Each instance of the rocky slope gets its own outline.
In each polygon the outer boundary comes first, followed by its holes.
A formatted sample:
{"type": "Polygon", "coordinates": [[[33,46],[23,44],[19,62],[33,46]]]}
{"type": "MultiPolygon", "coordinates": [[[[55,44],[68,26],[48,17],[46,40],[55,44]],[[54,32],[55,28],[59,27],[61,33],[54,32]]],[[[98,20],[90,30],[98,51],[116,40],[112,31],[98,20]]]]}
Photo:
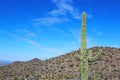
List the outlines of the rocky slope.
{"type": "MultiPolygon", "coordinates": [[[[53,58],[42,61],[36,58],[30,61],[24,62],[22,62],[18,61],[11,64],[7,66],[1,66],[0,69],[0,80],[34,80],[80,80],[80,61],[77,57],[77,56],[80,52],[80,50],[76,50],[74,51],[73,51],[64,55],[63,55],[53,58]]],[[[89,62],[89,79],[94,80],[120,80],[120,48],[101,47],[100,47],[92,47],[94,48],[89,48],[93,50],[94,54],[99,50],[97,49],[103,49],[103,53],[101,58],[93,62],[89,62]],[[96,79],[93,79],[94,78],[96,79]]]]}

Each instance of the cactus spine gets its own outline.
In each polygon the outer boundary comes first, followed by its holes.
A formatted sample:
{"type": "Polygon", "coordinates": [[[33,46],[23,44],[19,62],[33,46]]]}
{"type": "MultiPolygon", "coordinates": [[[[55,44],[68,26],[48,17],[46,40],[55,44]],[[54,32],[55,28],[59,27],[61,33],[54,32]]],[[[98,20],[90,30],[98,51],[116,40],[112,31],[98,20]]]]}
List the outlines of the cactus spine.
{"type": "Polygon", "coordinates": [[[81,46],[80,59],[81,62],[80,63],[81,79],[82,80],[88,80],[88,61],[94,61],[100,57],[102,52],[101,48],[98,53],[94,56],[92,56],[92,50],[87,51],[86,48],[86,14],[84,11],[82,14],[82,23],[81,28],[82,26],[81,31],[81,46]]]}

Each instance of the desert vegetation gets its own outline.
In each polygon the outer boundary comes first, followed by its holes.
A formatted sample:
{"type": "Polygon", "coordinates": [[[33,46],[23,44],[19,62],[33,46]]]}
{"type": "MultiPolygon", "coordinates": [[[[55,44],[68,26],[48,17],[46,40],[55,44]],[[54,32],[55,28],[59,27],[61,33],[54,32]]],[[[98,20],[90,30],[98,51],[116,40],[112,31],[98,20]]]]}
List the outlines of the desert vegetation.
{"type": "MultiPolygon", "coordinates": [[[[42,61],[36,58],[26,62],[22,62],[18,61],[6,66],[0,66],[0,80],[79,80],[80,78],[80,61],[76,56],[80,53],[80,49],[78,50],[76,50],[57,57],[52,58],[42,61]]],[[[95,47],[87,49],[89,50],[93,50],[93,53],[98,52],[99,49],[102,49],[103,51],[102,57],[94,62],[89,62],[89,69],[88,78],[92,80],[119,80],[120,78],[120,59],[120,48],[102,47],[95,47]]]]}

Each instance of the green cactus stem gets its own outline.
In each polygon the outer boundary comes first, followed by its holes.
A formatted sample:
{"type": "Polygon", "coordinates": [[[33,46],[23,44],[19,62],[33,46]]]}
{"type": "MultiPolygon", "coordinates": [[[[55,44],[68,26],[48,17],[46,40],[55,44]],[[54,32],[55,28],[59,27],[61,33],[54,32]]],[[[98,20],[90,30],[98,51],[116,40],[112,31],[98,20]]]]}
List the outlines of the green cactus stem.
{"type": "Polygon", "coordinates": [[[86,48],[86,14],[84,11],[82,14],[82,22],[81,35],[81,46],[80,59],[81,63],[80,61],[80,69],[81,73],[80,71],[81,75],[81,80],[88,80],[88,69],[89,65],[88,67],[88,61],[95,61],[96,60],[101,56],[102,50],[100,49],[98,53],[97,52],[95,56],[92,55],[92,50],[87,51],[86,48]]]}

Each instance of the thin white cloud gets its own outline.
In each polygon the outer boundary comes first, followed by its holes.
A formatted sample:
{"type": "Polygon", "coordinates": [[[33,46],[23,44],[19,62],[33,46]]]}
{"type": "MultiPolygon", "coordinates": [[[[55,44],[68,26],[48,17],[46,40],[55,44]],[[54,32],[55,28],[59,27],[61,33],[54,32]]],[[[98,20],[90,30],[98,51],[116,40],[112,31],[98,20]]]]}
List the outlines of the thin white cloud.
{"type": "Polygon", "coordinates": [[[34,46],[36,46],[43,50],[55,53],[63,53],[63,51],[58,49],[47,47],[43,47],[40,43],[33,41],[29,39],[27,39],[23,37],[17,36],[15,34],[15,38],[16,37],[20,40],[30,44],[34,46]]]}
{"type": "Polygon", "coordinates": [[[87,45],[86,43],[87,47],[88,48],[95,46],[95,44],[92,37],[87,37],[86,39],[87,45]]]}
{"type": "MultiPolygon", "coordinates": [[[[71,33],[78,42],[79,45],[81,40],[81,35],[79,34],[81,34],[79,29],[69,29],[71,33]]],[[[95,44],[92,37],[86,37],[86,42],[87,48],[89,48],[95,46],[95,44]]]]}
{"type": "Polygon", "coordinates": [[[67,32],[59,28],[53,27],[51,27],[51,29],[59,33],[61,33],[61,35],[64,35],[62,36],[68,37],[69,35],[67,32]]]}
{"type": "Polygon", "coordinates": [[[69,30],[74,37],[79,43],[80,41],[80,30],[78,29],[69,29],[69,30]]]}
{"type": "Polygon", "coordinates": [[[75,7],[72,5],[73,1],[74,0],[53,0],[53,3],[55,3],[57,8],[53,10],[50,12],[48,12],[52,15],[56,16],[63,15],[63,16],[67,14],[67,13],[71,15],[71,17],[77,19],[81,19],[79,10],[75,7]]]}
{"type": "Polygon", "coordinates": [[[12,31],[23,34],[29,37],[35,37],[36,35],[36,33],[29,30],[30,29],[25,28],[21,29],[15,29],[12,31]]]}
{"type": "Polygon", "coordinates": [[[88,19],[91,19],[92,18],[92,14],[87,14],[88,19]]]}
{"type": "Polygon", "coordinates": [[[35,25],[43,25],[41,24],[48,25],[58,23],[66,21],[68,21],[68,19],[66,18],[62,18],[54,17],[50,16],[52,17],[46,17],[34,20],[35,21],[35,25]]]}
{"type": "Polygon", "coordinates": [[[22,41],[30,44],[36,46],[40,46],[40,44],[36,42],[31,40],[24,37],[22,37],[14,33],[13,33],[6,31],[0,31],[2,33],[10,36],[14,38],[22,41]]]}
{"type": "Polygon", "coordinates": [[[40,24],[47,25],[54,24],[64,22],[70,21],[70,18],[66,15],[70,15],[73,19],[81,19],[80,15],[81,17],[79,10],[73,6],[72,1],[73,0],[53,0],[53,2],[55,5],[57,7],[52,10],[46,13],[46,15],[47,16],[43,17],[33,20],[35,21],[35,26],[37,24],[38,25],[42,25],[40,24]]]}
{"type": "Polygon", "coordinates": [[[35,46],[40,47],[40,44],[36,42],[29,39],[23,38],[25,37],[16,36],[18,39],[30,44],[35,46]]]}
{"type": "Polygon", "coordinates": [[[94,33],[98,35],[102,35],[102,32],[100,30],[96,29],[94,29],[94,33]]]}
{"type": "Polygon", "coordinates": [[[49,51],[55,53],[63,53],[63,50],[61,49],[52,48],[48,47],[44,47],[44,46],[37,42],[26,38],[18,35],[17,34],[6,31],[4,31],[0,30],[0,33],[2,33],[10,36],[18,40],[25,42],[34,46],[36,46],[44,50],[49,51]]]}

